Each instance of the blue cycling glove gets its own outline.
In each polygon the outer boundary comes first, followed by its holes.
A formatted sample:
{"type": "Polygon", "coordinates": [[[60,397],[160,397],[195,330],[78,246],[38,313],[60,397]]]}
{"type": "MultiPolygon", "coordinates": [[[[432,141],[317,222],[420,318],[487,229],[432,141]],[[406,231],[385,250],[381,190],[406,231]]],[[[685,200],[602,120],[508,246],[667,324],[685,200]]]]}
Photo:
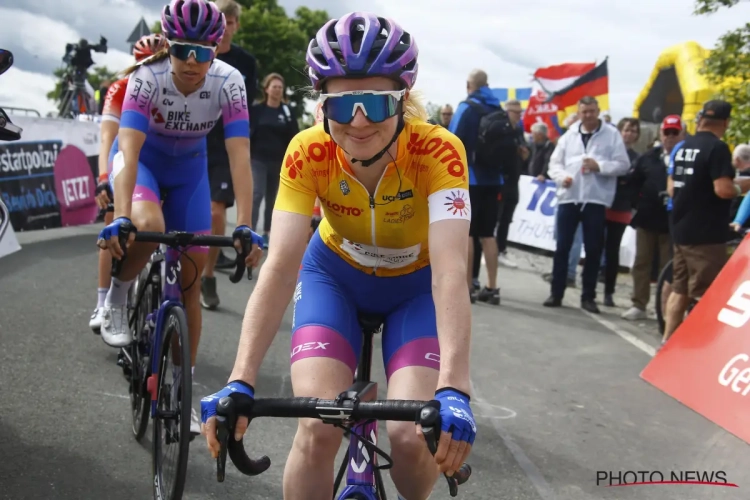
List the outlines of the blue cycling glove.
{"type": "Polygon", "coordinates": [[[232,237],[235,239],[239,238],[240,239],[244,238],[249,240],[252,244],[258,245],[262,249],[264,245],[264,242],[262,237],[253,231],[246,225],[240,225],[242,226],[237,226],[233,233],[232,237]]]}
{"type": "Polygon", "coordinates": [[[228,396],[233,393],[245,394],[251,398],[254,398],[254,388],[248,384],[241,381],[233,381],[229,383],[222,389],[214,394],[205,397],[201,399],[201,421],[205,424],[209,418],[216,415],[216,408],[219,401],[223,398],[228,396]]]}
{"type": "Polygon", "coordinates": [[[119,236],[121,227],[124,224],[130,224],[132,227],[132,223],[130,219],[126,217],[119,217],[113,220],[109,225],[105,226],[99,234],[97,243],[108,241],[114,236],[119,236]]]}
{"type": "Polygon", "coordinates": [[[449,387],[440,389],[435,394],[435,400],[440,403],[441,428],[442,432],[450,433],[454,441],[464,441],[471,445],[473,444],[476,436],[477,430],[473,414],[470,405],[470,397],[467,395],[455,389],[449,387]]]}

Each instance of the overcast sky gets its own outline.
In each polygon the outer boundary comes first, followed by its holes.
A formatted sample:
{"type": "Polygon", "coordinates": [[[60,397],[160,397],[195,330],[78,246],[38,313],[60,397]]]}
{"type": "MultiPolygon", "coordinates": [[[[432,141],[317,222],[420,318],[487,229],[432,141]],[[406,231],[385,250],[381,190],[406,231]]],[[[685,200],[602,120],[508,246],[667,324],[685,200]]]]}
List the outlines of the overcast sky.
{"type": "MultiPolygon", "coordinates": [[[[615,119],[631,114],[635,99],[644,86],[660,53],[669,46],[691,40],[711,49],[718,37],[750,17],[750,4],[743,4],[709,17],[692,16],[693,0],[599,0],[513,0],[278,0],[291,13],[300,5],[326,9],[332,17],[354,9],[369,10],[395,19],[417,39],[420,49],[420,70],[416,86],[432,102],[456,104],[464,98],[466,75],[477,66],[488,72],[491,87],[528,87],[530,75],[538,67],[566,62],[600,61],[609,55],[611,111],[615,119]]],[[[142,16],[151,24],[157,19],[164,0],[0,0],[0,19],[4,20],[0,35],[0,48],[12,50],[16,66],[0,78],[0,105],[35,108],[44,114],[54,108],[44,95],[55,86],[51,71],[61,65],[65,44],[84,37],[95,43],[101,34],[108,38],[110,49],[107,54],[92,54],[95,61],[112,69],[121,69],[132,63],[125,40],[142,16]]]]}

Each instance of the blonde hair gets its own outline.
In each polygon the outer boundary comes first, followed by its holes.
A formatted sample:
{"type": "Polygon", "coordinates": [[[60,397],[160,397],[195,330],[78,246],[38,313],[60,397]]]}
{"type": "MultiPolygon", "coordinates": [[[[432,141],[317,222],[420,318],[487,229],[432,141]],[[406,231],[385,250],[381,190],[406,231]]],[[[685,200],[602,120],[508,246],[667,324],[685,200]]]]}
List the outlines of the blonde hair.
{"type": "Polygon", "coordinates": [[[161,61],[165,59],[169,56],[169,47],[167,46],[159,51],[153,55],[127,68],[120,73],[120,78],[123,78],[135,72],[139,67],[153,64],[157,62],[161,61]]]}
{"type": "Polygon", "coordinates": [[[408,121],[421,121],[426,122],[429,118],[429,116],[424,103],[425,101],[421,91],[410,90],[403,104],[404,114],[404,119],[408,121]]]}
{"type": "Polygon", "coordinates": [[[267,103],[268,97],[266,89],[270,84],[273,80],[279,80],[283,87],[283,89],[281,101],[286,104],[288,104],[288,98],[286,95],[286,87],[285,80],[281,74],[275,73],[270,73],[264,77],[262,81],[260,90],[261,98],[255,102],[262,103],[267,103]]]}
{"type": "Polygon", "coordinates": [[[225,17],[234,17],[239,20],[241,14],[242,8],[240,4],[233,0],[213,0],[219,10],[223,13],[225,17]]]}

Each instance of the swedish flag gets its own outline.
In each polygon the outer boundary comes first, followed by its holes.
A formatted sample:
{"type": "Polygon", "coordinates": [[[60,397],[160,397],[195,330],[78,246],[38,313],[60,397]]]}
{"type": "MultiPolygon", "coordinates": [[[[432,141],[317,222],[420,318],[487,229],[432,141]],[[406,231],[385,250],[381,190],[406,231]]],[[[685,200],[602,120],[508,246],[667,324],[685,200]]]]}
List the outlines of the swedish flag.
{"type": "Polygon", "coordinates": [[[517,99],[521,104],[522,110],[526,110],[532,93],[531,87],[526,88],[495,88],[491,89],[494,95],[500,102],[503,106],[509,100],[517,99]]]}

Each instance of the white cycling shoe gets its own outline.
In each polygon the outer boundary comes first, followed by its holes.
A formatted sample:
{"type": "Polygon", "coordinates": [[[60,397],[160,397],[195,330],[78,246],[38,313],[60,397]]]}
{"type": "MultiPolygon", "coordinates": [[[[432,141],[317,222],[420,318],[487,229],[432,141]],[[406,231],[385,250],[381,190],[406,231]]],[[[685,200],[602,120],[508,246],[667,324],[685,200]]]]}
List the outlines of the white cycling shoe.
{"type": "Polygon", "coordinates": [[[95,334],[99,334],[103,320],[103,307],[97,307],[94,311],[90,318],[89,326],[95,334]]]}
{"type": "Polygon", "coordinates": [[[113,305],[109,306],[105,305],[102,309],[102,315],[103,317],[100,329],[100,334],[103,341],[108,345],[112,347],[127,347],[132,341],[132,335],[129,328],[127,310],[127,305],[113,305]]]}

